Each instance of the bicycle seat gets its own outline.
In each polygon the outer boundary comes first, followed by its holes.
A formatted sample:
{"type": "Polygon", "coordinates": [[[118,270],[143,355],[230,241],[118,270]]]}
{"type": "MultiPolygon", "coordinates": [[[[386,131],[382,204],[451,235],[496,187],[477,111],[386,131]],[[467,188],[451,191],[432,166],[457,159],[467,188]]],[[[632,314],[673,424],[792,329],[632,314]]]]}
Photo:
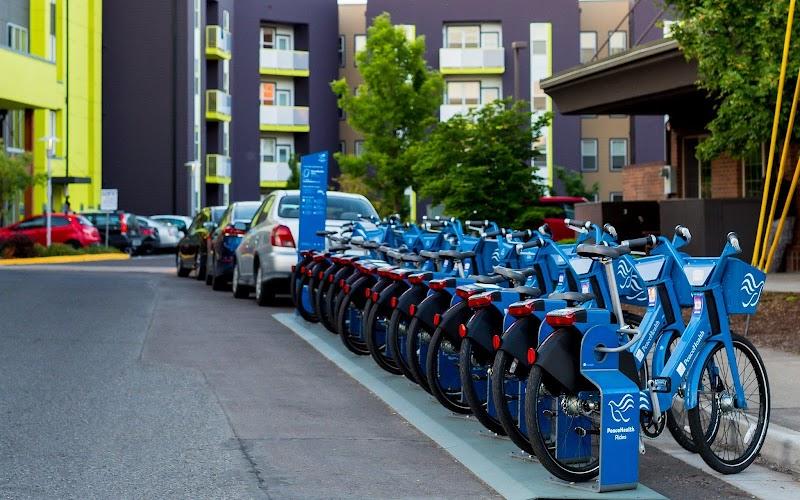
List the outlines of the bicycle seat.
{"type": "Polygon", "coordinates": [[[520,295],[525,295],[531,298],[536,298],[540,296],[542,292],[538,288],[525,286],[518,286],[512,289],[513,291],[522,294],[520,295]]]}
{"type": "Polygon", "coordinates": [[[365,241],[361,246],[366,249],[377,249],[382,245],[379,245],[379,243],[371,241],[365,241]]]}
{"type": "Polygon", "coordinates": [[[421,250],[418,252],[419,256],[423,257],[427,259],[438,259],[439,257],[439,253],[434,251],[426,250],[421,250]]]}
{"type": "Polygon", "coordinates": [[[533,275],[535,271],[531,268],[519,270],[514,270],[500,266],[495,266],[493,272],[509,280],[518,282],[522,282],[526,281],[527,277],[533,275]]]}
{"type": "Polygon", "coordinates": [[[419,263],[424,262],[424,258],[418,255],[414,254],[403,254],[401,258],[402,262],[419,263]]]}
{"type": "Polygon", "coordinates": [[[575,305],[584,303],[590,301],[594,299],[594,294],[590,293],[583,293],[571,291],[566,292],[554,293],[548,296],[548,298],[556,300],[562,300],[566,301],[570,305],[575,305]]]}
{"type": "Polygon", "coordinates": [[[622,246],[612,247],[604,245],[588,244],[582,244],[577,247],[576,252],[579,256],[597,259],[601,259],[606,258],[615,259],[623,255],[630,253],[630,248],[626,246],[622,246]]]}
{"type": "Polygon", "coordinates": [[[439,256],[445,258],[456,260],[464,260],[475,256],[475,252],[471,251],[460,252],[456,250],[443,250],[439,252],[439,256]]]}
{"type": "Polygon", "coordinates": [[[479,275],[474,277],[476,283],[485,284],[498,284],[506,281],[508,279],[498,274],[493,275],[479,275]]]}

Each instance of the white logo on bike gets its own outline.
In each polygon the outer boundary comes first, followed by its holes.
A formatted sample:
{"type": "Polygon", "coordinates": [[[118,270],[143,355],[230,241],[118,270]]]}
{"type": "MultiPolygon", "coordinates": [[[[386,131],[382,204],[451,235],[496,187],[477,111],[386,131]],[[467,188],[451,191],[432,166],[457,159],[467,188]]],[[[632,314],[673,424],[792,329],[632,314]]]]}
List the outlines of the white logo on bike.
{"type": "Polygon", "coordinates": [[[755,276],[751,273],[747,273],[744,278],[740,290],[745,292],[746,298],[742,302],[742,307],[749,307],[757,305],[759,301],[763,286],[766,283],[762,280],[760,283],[756,283],[755,276]]]}
{"type": "Polygon", "coordinates": [[[618,265],[617,272],[621,279],[618,283],[619,290],[630,290],[629,294],[624,297],[630,300],[641,301],[646,301],[646,292],[634,275],[634,268],[624,260],[620,260],[618,265]]]}
{"type": "Polygon", "coordinates": [[[611,400],[608,401],[611,416],[614,421],[620,423],[626,423],[630,421],[630,417],[625,418],[624,413],[626,412],[634,406],[634,399],[630,394],[626,394],[618,403],[611,400]]]}

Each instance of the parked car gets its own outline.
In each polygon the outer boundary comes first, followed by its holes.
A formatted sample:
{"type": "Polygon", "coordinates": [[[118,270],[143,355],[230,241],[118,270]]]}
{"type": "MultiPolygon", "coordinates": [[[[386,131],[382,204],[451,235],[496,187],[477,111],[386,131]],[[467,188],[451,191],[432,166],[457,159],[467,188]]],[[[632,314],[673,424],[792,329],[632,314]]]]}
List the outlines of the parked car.
{"type": "Polygon", "coordinates": [[[207,258],[208,239],[221,219],[227,207],[223,206],[211,206],[202,208],[195,216],[188,227],[184,236],[178,243],[178,251],[176,257],[176,267],[178,276],[185,277],[189,275],[192,270],[196,271],[196,279],[201,280],[205,279],[207,258]]]}
{"type": "Polygon", "coordinates": [[[147,251],[164,250],[174,250],[177,246],[180,238],[178,229],[174,226],[141,216],[135,216],[141,228],[144,237],[143,242],[143,246],[147,251]]]}
{"type": "Polygon", "coordinates": [[[187,234],[187,229],[191,224],[193,219],[190,217],[178,215],[154,215],[149,218],[159,222],[166,223],[170,225],[175,226],[181,234],[180,235],[181,238],[187,234]]]}
{"type": "Polygon", "coordinates": [[[589,202],[586,198],[581,197],[561,196],[542,196],[538,202],[538,206],[551,207],[557,212],[544,219],[544,222],[547,223],[551,230],[553,239],[557,241],[564,239],[571,239],[575,237],[574,231],[568,228],[564,222],[565,218],[574,218],[575,214],[574,208],[575,204],[589,202]]]}
{"type": "MultiPolygon", "coordinates": [[[[52,213],[51,218],[51,242],[65,244],[78,248],[99,244],[101,240],[98,230],[87,218],[76,214],[52,213]]],[[[14,235],[23,235],[28,237],[36,243],[43,245],[47,244],[46,215],[37,215],[0,229],[0,239],[4,239],[14,235]]]]}
{"type": "Polygon", "coordinates": [[[262,204],[257,201],[249,201],[247,202],[236,202],[231,204],[224,213],[221,220],[209,239],[208,259],[206,279],[206,283],[212,285],[213,290],[223,290],[232,279],[236,257],[236,250],[242,239],[249,229],[253,216],[262,204]]]}
{"type": "MultiPolygon", "coordinates": [[[[297,262],[296,245],[299,234],[300,195],[298,190],[287,191],[281,190],[272,193],[264,200],[253,218],[250,231],[246,235],[236,251],[236,266],[233,272],[235,281],[233,286],[237,296],[245,296],[248,290],[254,290],[259,305],[268,305],[277,291],[288,291],[288,284],[292,266],[297,262]]],[[[377,212],[367,198],[360,195],[337,192],[328,192],[326,230],[337,230],[344,224],[355,219],[359,216],[377,216],[377,212]]]]}
{"type": "Polygon", "coordinates": [[[98,212],[85,212],[81,214],[89,220],[96,227],[100,234],[100,241],[105,244],[106,238],[106,232],[108,235],[108,245],[129,253],[134,253],[138,252],[143,240],[140,228],[135,215],[123,211],[111,212],[98,212]]]}

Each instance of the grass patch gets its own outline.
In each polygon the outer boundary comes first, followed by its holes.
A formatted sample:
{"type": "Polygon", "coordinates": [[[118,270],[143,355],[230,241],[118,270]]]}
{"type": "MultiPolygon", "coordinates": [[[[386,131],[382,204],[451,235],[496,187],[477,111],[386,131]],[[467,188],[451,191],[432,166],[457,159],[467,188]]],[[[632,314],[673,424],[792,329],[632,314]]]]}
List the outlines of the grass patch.
{"type": "Polygon", "coordinates": [[[76,249],[69,245],[55,243],[51,245],[49,248],[42,245],[36,244],[33,249],[36,257],[76,256],[79,255],[89,255],[111,253],[121,253],[119,249],[111,247],[101,246],[93,246],[76,249]]]}

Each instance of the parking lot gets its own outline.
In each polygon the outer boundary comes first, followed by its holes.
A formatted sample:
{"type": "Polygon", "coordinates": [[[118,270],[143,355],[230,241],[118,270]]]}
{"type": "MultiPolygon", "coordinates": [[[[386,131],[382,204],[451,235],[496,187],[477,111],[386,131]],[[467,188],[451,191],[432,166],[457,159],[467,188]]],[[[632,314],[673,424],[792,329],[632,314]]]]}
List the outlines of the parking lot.
{"type": "MultiPolygon", "coordinates": [[[[0,317],[4,318],[0,338],[0,401],[4,417],[0,423],[0,497],[117,498],[250,498],[433,497],[466,498],[497,497],[497,493],[383,402],[272,317],[272,313],[291,311],[287,302],[272,308],[259,308],[250,300],[235,300],[229,292],[215,292],[198,281],[175,278],[170,255],[118,263],[88,264],[50,268],[0,270],[0,317]]],[[[751,495],[702,470],[690,466],[650,446],[641,466],[641,482],[664,496],[686,498],[743,498],[751,495]]]]}

